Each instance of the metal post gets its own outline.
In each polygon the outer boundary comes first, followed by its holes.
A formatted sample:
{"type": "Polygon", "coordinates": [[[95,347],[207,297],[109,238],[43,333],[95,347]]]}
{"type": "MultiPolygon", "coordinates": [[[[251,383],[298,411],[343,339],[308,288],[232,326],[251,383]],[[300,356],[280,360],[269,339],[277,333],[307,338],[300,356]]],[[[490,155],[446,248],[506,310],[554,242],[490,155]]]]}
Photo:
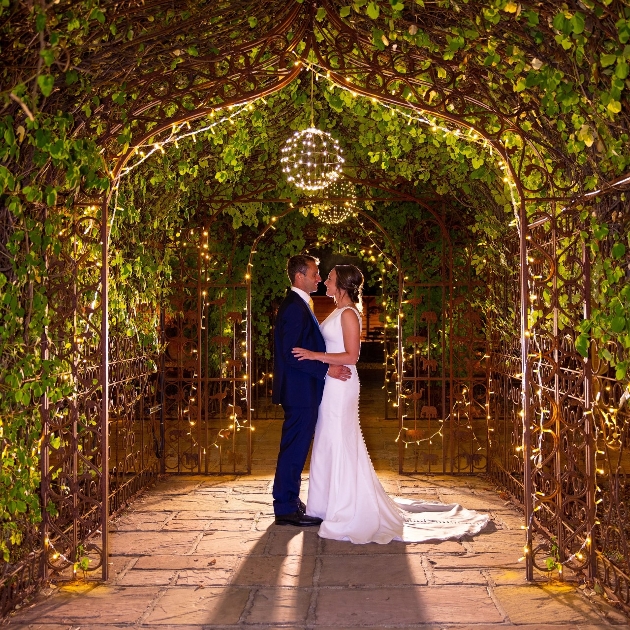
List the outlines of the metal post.
{"type": "Polygon", "coordinates": [[[529,581],[533,580],[532,536],[531,522],[533,514],[532,493],[533,485],[531,459],[530,412],[530,382],[528,367],[529,342],[528,315],[527,311],[529,294],[528,287],[528,268],[527,243],[529,239],[527,211],[525,203],[521,198],[519,213],[520,229],[519,239],[520,251],[519,279],[521,303],[520,308],[522,384],[521,398],[522,402],[523,469],[524,477],[524,502],[526,526],[526,546],[529,551],[526,555],[526,579],[529,581]]]}
{"type": "MultiPolygon", "coordinates": [[[[164,475],[166,471],[165,454],[165,406],[166,398],[165,394],[166,382],[166,351],[162,351],[160,359],[160,379],[159,383],[160,391],[160,441],[159,445],[160,465],[160,473],[164,475]]],[[[165,315],[164,308],[161,308],[160,315],[160,338],[161,344],[165,344],[166,335],[165,334],[165,315]]]]}
{"type": "Polygon", "coordinates": [[[246,389],[247,423],[248,427],[247,436],[247,472],[251,475],[252,469],[252,391],[253,367],[252,319],[252,305],[251,274],[254,268],[249,266],[246,276],[247,286],[246,317],[246,389]]]}
{"type": "Polygon", "coordinates": [[[108,315],[108,206],[109,200],[107,196],[103,201],[101,215],[101,351],[101,386],[102,392],[101,415],[101,459],[102,463],[101,480],[101,524],[102,546],[102,580],[107,580],[109,576],[108,563],[109,554],[108,550],[109,498],[109,407],[109,338],[108,315]]]}
{"type": "MultiPolygon", "coordinates": [[[[561,402],[559,365],[560,361],[560,353],[559,349],[560,341],[559,319],[558,258],[558,223],[559,217],[555,214],[551,227],[552,253],[556,269],[553,275],[552,283],[553,291],[553,335],[554,341],[553,360],[555,365],[554,384],[554,400],[557,410],[555,427],[556,437],[559,441],[562,434],[562,426],[561,419],[562,415],[561,402]]],[[[564,498],[562,483],[562,457],[561,448],[557,446],[554,458],[555,472],[555,481],[557,490],[555,498],[556,513],[555,517],[556,523],[556,536],[560,563],[565,561],[565,540],[562,514],[564,498]]],[[[559,580],[563,582],[563,572],[559,570],[559,580]]]]}
{"type": "MultiPolygon", "coordinates": [[[[205,299],[207,291],[202,288],[202,282],[201,275],[203,270],[202,255],[202,236],[200,234],[197,261],[197,333],[196,392],[191,391],[191,394],[195,393],[189,402],[189,418],[192,418],[191,407],[191,402],[196,402],[196,413],[195,420],[197,435],[197,472],[201,474],[202,470],[201,464],[203,451],[202,446],[201,408],[203,383],[202,380],[202,346],[203,342],[202,329],[203,317],[205,306],[205,299]]],[[[190,431],[191,438],[193,434],[193,429],[191,426],[190,431]]]]}
{"type": "MultiPolygon", "coordinates": [[[[45,509],[48,504],[48,498],[49,450],[49,445],[48,441],[50,416],[49,415],[49,400],[46,390],[41,399],[42,432],[40,457],[41,477],[41,487],[40,491],[42,504],[42,519],[41,532],[43,544],[42,572],[42,576],[45,581],[48,577],[48,533],[49,535],[48,524],[49,516],[47,510],[45,509]]],[[[44,326],[42,338],[41,353],[42,362],[45,363],[49,358],[48,326],[44,326]]],[[[44,250],[44,264],[47,271],[48,269],[48,261],[47,250],[44,250]]],[[[44,224],[47,219],[47,210],[44,210],[44,224]]]]}
{"type": "MultiPolygon", "coordinates": [[[[398,351],[397,362],[397,380],[396,391],[397,413],[399,424],[399,436],[402,431],[404,423],[402,401],[403,372],[404,364],[403,358],[402,321],[401,316],[404,299],[404,278],[401,266],[399,263],[398,303],[396,327],[397,333],[397,347],[398,351]]],[[[399,474],[403,474],[404,460],[404,453],[403,440],[399,440],[399,474]]]]}
{"type": "MultiPolygon", "coordinates": [[[[596,511],[595,454],[597,446],[595,442],[595,420],[592,409],[593,393],[593,381],[591,353],[589,348],[589,354],[584,365],[584,391],[585,403],[584,426],[586,450],[585,457],[585,468],[587,488],[587,513],[586,536],[590,538],[590,544],[586,545],[586,557],[588,558],[587,573],[589,580],[594,580],[597,576],[597,570],[594,539],[593,535],[596,517],[596,511]]],[[[584,283],[583,287],[584,305],[584,318],[588,320],[591,316],[591,271],[589,251],[584,242],[582,248],[583,270],[584,283]]]]}

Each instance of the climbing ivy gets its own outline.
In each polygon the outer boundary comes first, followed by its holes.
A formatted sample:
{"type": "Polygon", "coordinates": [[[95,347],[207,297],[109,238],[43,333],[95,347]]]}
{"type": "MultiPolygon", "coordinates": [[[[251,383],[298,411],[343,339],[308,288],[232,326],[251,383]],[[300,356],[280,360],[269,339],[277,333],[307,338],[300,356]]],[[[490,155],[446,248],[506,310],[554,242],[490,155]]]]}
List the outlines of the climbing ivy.
{"type": "MultiPolygon", "coordinates": [[[[158,310],[168,307],[179,236],[187,227],[204,225],[217,213],[228,217],[234,229],[260,230],[279,211],[273,200],[303,201],[279,174],[279,148],[290,132],[309,126],[309,78],[296,82],[198,137],[172,144],[113,183],[99,143],[109,110],[124,111],[138,96],[129,86],[98,81],[88,69],[104,48],[137,44],[137,71],[153,30],[189,21],[194,10],[153,7],[146,23],[136,25],[120,17],[109,20],[110,8],[97,0],[31,4],[0,0],[2,55],[12,61],[0,68],[0,213],[0,445],[3,451],[0,478],[0,549],[6,561],[18,557],[22,532],[41,519],[38,497],[42,395],[54,402],[72,394],[72,386],[62,378],[70,367],[60,358],[45,358],[46,331],[55,315],[48,261],[64,251],[64,230],[77,203],[115,188],[110,206],[110,308],[112,325],[151,351],[160,350],[156,334],[158,310]]],[[[341,19],[366,21],[376,50],[411,47],[461,68],[483,68],[490,93],[515,95],[522,108],[522,129],[554,144],[546,158],[550,169],[554,158],[576,167],[582,189],[592,190],[629,167],[627,94],[630,52],[630,6],[619,0],[568,2],[518,2],[495,0],[471,3],[357,0],[338,7],[341,19]]],[[[315,123],[338,138],[346,151],[347,175],[381,181],[392,190],[405,188],[418,195],[456,198],[476,234],[472,259],[479,275],[510,272],[511,262],[505,239],[516,227],[511,189],[488,146],[441,127],[436,119],[426,124],[321,80],[316,81],[315,123]]],[[[626,221],[588,209],[584,217],[584,238],[592,254],[596,307],[581,329],[576,348],[586,356],[590,338],[598,339],[602,356],[616,366],[617,377],[625,380],[630,339],[629,298],[625,285],[628,247],[626,221]]],[[[286,285],[282,260],[305,247],[300,231],[308,220],[297,213],[286,224],[285,241],[268,248],[261,272],[260,313],[268,313],[286,285]]],[[[185,60],[212,53],[213,42],[188,41],[184,32],[164,67],[172,69],[185,60]]],[[[398,233],[407,215],[394,205],[371,208],[391,233],[398,233]]],[[[242,42],[273,19],[268,15],[243,15],[243,29],[235,31],[234,45],[242,42]]],[[[127,148],[135,121],[122,119],[120,133],[110,142],[121,155],[127,148]]],[[[524,186],[537,190],[540,176],[535,169],[522,169],[524,186]]],[[[513,327],[514,314],[498,314],[506,336],[513,327]]],[[[270,331],[269,315],[256,322],[261,339],[270,331]]],[[[517,147],[520,139],[506,134],[506,148],[517,147]]],[[[74,331],[69,322],[59,330],[70,339],[74,331]]],[[[199,128],[213,121],[210,116],[193,124],[199,128]]],[[[489,295],[484,307],[493,310],[493,295],[489,295]]],[[[321,235],[332,235],[333,229],[321,226],[321,235]]],[[[532,212],[545,206],[529,204],[532,212]]]]}

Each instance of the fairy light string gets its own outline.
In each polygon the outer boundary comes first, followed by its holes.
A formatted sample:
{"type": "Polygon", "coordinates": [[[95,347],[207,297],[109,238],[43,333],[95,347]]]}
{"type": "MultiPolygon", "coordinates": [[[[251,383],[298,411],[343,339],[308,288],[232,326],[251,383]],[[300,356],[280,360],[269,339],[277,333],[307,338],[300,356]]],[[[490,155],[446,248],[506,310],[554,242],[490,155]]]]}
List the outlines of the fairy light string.
{"type": "MultiPolygon", "coordinates": [[[[538,411],[537,426],[531,425],[530,430],[536,429],[538,434],[536,445],[532,447],[530,458],[535,472],[543,472],[543,450],[545,433],[553,433],[552,429],[545,428],[545,415],[550,413],[548,409],[544,409],[543,400],[544,383],[542,379],[543,369],[543,352],[540,340],[538,336],[535,324],[537,320],[536,313],[536,303],[538,297],[535,292],[535,287],[530,283],[528,295],[529,305],[529,319],[526,333],[534,350],[529,352],[529,358],[535,360],[532,372],[536,381],[535,395],[538,400],[538,411]]],[[[519,558],[519,562],[524,561],[534,551],[529,545],[529,541],[533,541],[537,529],[535,525],[535,514],[545,506],[545,493],[534,487],[531,495],[532,509],[528,522],[523,526],[526,536],[526,543],[523,548],[524,555],[519,558]]],[[[589,529],[579,549],[571,553],[565,560],[561,561],[555,555],[552,544],[552,555],[553,567],[548,570],[557,569],[561,577],[564,567],[569,567],[575,561],[582,562],[584,558],[583,552],[590,547],[593,532],[589,529]]],[[[516,451],[525,453],[524,444],[516,447],[516,451]]],[[[539,275],[534,275],[532,279],[533,283],[543,278],[539,275]]],[[[525,422],[523,407],[519,413],[525,422]]],[[[528,262],[534,262],[534,258],[528,258],[528,262]]],[[[591,414],[592,410],[586,410],[585,414],[591,414]]],[[[596,430],[595,442],[597,445],[597,429],[596,430]]]]}
{"type": "MultiPolygon", "coordinates": [[[[469,129],[469,133],[464,133],[458,128],[450,128],[439,123],[437,117],[432,118],[426,115],[422,115],[417,112],[404,109],[400,106],[389,104],[381,101],[375,97],[371,97],[360,94],[348,86],[332,82],[330,72],[314,61],[299,58],[294,62],[296,66],[302,65],[315,76],[317,80],[324,80],[329,82],[331,92],[335,88],[347,92],[353,97],[361,97],[368,100],[373,104],[390,111],[394,117],[399,116],[407,120],[408,124],[417,123],[429,127],[432,132],[440,132],[446,135],[454,136],[469,143],[475,143],[487,150],[491,158],[495,159],[495,151],[492,145],[486,139],[473,129],[469,129]]],[[[502,181],[509,186],[516,221],[518,222],[518,204],[516,200],[516,187],[503,156],[499,155],[497,160],[499,168],[503,171],[502,181]]],[[[409,107],[415,107],[411,101],[409,107]]],[[[345,79],[351,85],[350,79],[345,79]]]]}
{"type": "MultiPolygon", "coordinates": [[[[141,157],[121,170],[114,185],[117,186],[120,179],[158,152],[165,154],[165,148],[170,144],[174,144],[177,148],[180,141],[190,138],[195,142],[198,135],[212,130],[225,122],[233,124],[236,119],[246,112],[253,111],[255,101],[251,101],[239,106],[228,106],[227,108],[231,113],[226,114],[209,124],[197,129],[193,129],[188,121],[178,124],[173,124],[169,136],[163,140],[136,146],[131,157],[139,156],[141,157]],[[184,128],[188,129],[183,133],[179,132],[184,128]]],[[[218,108],[208,114],[212,118],[223,110],[223,108],[218,108]]]]}

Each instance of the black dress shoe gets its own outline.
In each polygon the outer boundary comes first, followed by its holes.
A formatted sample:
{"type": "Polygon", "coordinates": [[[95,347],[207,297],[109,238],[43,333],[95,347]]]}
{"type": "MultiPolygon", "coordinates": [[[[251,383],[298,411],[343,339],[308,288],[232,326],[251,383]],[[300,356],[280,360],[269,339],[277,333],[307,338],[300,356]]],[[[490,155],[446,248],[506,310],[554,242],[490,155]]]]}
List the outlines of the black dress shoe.
{"type": "Polygon", "coordinates": [[[306,513],[306,506],[298,497],[298,511],[304,513],[306,513]]]}
{"type": "Polygon", "coordinates": [[[298,510],[295,512],[283,515],[276,515],[275,520],[275,524],[280,525],[292,525],[302,527],[316,526],[322,524],[322,519],[317,517],[310,516],[298,510]]]}

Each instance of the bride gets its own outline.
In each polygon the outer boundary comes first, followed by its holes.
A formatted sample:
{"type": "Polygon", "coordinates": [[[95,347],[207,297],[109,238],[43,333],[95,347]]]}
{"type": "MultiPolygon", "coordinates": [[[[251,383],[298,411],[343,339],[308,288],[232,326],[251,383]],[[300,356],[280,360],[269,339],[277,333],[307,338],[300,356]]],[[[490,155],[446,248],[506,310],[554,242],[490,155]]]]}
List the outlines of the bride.
{"type": "Polygon", "coordinates": [[[475,534],[486,526],[488,517],[454,504],[431,503],[397,498],[393,500],[386,494],[373,468],[360,428],[358,410],[360,386],[356,368],[360,350],[362,273],[354,265],[337,265],[331,271],[326,281],[327,295],[335,300],[336,308],[320,326],[326,345],[326,352],[317,352],[295,347],[292,353],[300,360],[317,360],[333,365],[349,365],[353,376],[347,381],[327,378],[317,420],[309,474],[309,488],[306,512],[323,520],[319,530],[320,537],[359,543],[375,542],[385,544],[393,540],[412,542],[450,539],[475,534]]]}

